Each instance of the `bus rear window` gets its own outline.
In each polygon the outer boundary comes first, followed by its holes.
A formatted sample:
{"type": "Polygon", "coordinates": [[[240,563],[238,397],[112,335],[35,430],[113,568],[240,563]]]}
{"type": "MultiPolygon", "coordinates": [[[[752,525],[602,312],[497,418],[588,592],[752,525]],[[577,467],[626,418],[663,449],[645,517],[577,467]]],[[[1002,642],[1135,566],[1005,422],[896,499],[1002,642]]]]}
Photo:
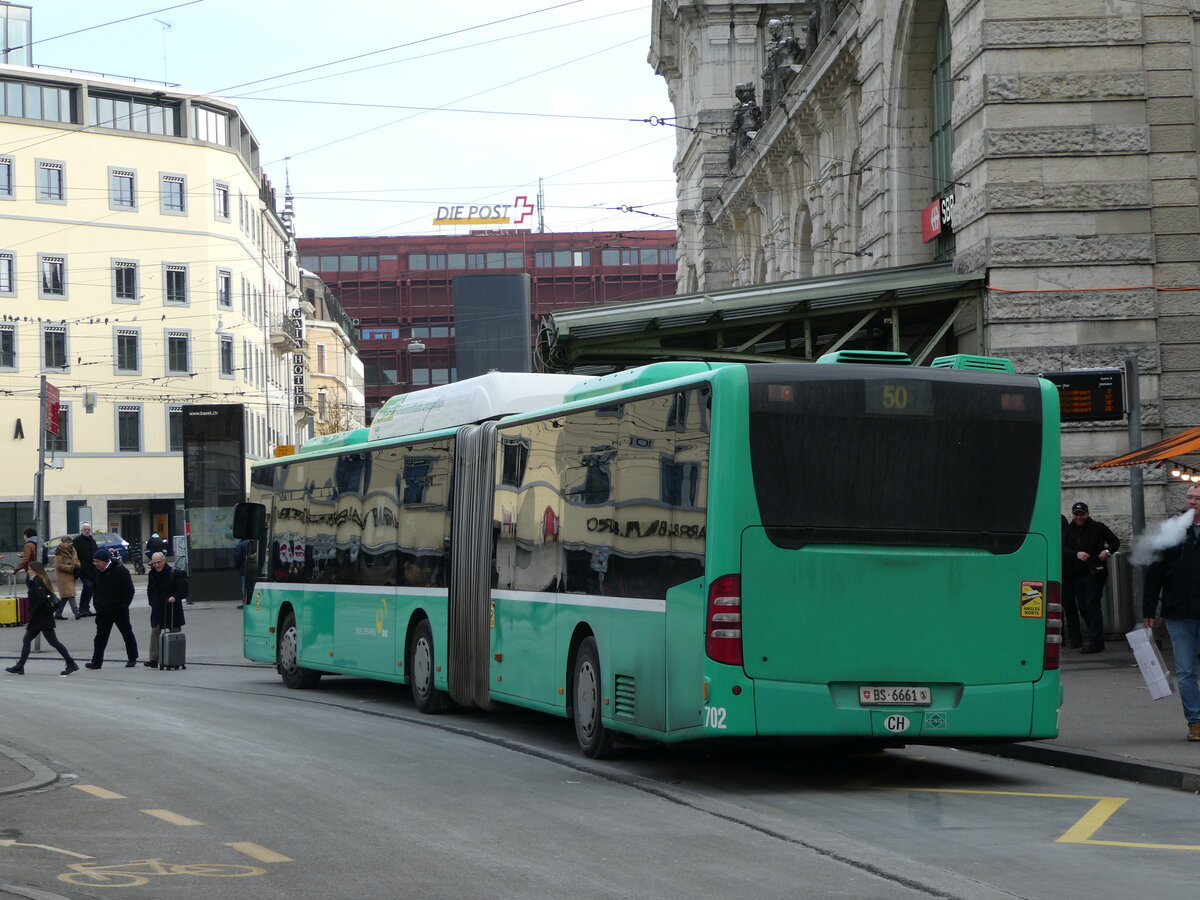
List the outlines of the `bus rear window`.
{"type": "Polygon", "coordinates": [[[753,475],[760,514],[773,543],[794,548],[810,543],[854,543],[969,547],[1004,553],[1019,548],[1030,526],[1042,458],[1042,413],[1040,389],[1031,378],[996,374],[909,368],[815,366],[800,376],[771,365],[750,368],[750,439],[753,475]]]}

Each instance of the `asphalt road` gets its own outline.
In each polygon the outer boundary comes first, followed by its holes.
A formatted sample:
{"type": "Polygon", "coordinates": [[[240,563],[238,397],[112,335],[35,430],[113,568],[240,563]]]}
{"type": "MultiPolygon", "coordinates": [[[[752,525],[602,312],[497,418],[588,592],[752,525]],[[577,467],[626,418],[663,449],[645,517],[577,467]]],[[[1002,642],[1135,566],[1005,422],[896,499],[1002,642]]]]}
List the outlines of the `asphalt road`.
{"type": "Polygon", "coordinates": [[[111,667],[84,677],[58,678],[49,670],[1,681],[0,739],[60,773],[58,782],[37,791],[0,797],[0,895],[31,897],[276,898],[372,897],[473,898],[710,897],[999,898],[1194,897],[1200,846],[1195,830],[1200,798],[1187,794],[954,750],[929,748],[869,754],[813,754],[788,745],[632,746],[616,760],[596,763],[579,756],[569,722],[515,710],[422,717],[403,689],[354,679],[327,678],[316,691],[287,691],[269,668],[191,665],[183,672],[111,667]]]}

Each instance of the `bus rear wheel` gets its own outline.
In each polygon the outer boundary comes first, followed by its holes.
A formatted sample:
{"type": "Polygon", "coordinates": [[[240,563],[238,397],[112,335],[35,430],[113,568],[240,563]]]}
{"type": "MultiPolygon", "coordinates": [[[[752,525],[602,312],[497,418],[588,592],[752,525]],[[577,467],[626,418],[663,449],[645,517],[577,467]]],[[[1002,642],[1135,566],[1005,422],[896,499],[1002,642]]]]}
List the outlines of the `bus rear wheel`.
{"type": "Polygon", "coordinates": [[[315,687],[320,680],[322,673],[298,666],[298,634],[294,612],[288,612],[281,623],[277,645],[277,669],[285,686],[294,689],[309,689],[315,687]]]}
{"type": "Polygon", "coordinates": [[[414,630],[410,641],[408,655],[408,676],[414,704],[419,711],[426,714],[436,714],[442,710],[444,694],[434,686],[434,647],[431,627],[427,619],[423,619],[414,630]]]}
{"type": "Polygon", "coordinates": [[[576,653],[572,681],[572,716],[578,743],[584,754],[590,758],[601,759],[612,754],[612,734],[602,723],[601,717],[602,701],[602,683],[598,652],[594,637],[589,636],[583,640],[576,653]]]}

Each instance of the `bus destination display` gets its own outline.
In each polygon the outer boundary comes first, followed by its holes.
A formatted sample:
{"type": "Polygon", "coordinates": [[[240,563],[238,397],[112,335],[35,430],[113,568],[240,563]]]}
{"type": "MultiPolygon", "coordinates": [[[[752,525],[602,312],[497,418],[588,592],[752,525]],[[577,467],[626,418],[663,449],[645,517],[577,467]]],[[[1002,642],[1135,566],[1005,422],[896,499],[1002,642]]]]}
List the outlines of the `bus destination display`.
{"type": "Polygon", "coordinates": [[[1042,373],[1042,377],[1052,382],[1059,388],[1061,422],[1116,421],[1124,418],[1124,400],[1123,371],[1118,369],[1072,371],[1053,373],[1042,373]]]}

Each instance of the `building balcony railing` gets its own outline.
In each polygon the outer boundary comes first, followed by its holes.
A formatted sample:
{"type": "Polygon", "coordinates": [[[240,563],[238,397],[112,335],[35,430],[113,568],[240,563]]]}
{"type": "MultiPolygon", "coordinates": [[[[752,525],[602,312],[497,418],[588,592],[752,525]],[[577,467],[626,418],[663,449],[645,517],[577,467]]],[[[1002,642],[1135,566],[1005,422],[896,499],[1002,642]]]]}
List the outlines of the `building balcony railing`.
{"type": "Polygon", "coordinates": [[[302,345],[295,333],[294,327],[290,318],[282,315],[274,315],[270,317],[269,330],[270,341],[274,346],[284,349],[293,349],[298,348],[302,345]]]}

